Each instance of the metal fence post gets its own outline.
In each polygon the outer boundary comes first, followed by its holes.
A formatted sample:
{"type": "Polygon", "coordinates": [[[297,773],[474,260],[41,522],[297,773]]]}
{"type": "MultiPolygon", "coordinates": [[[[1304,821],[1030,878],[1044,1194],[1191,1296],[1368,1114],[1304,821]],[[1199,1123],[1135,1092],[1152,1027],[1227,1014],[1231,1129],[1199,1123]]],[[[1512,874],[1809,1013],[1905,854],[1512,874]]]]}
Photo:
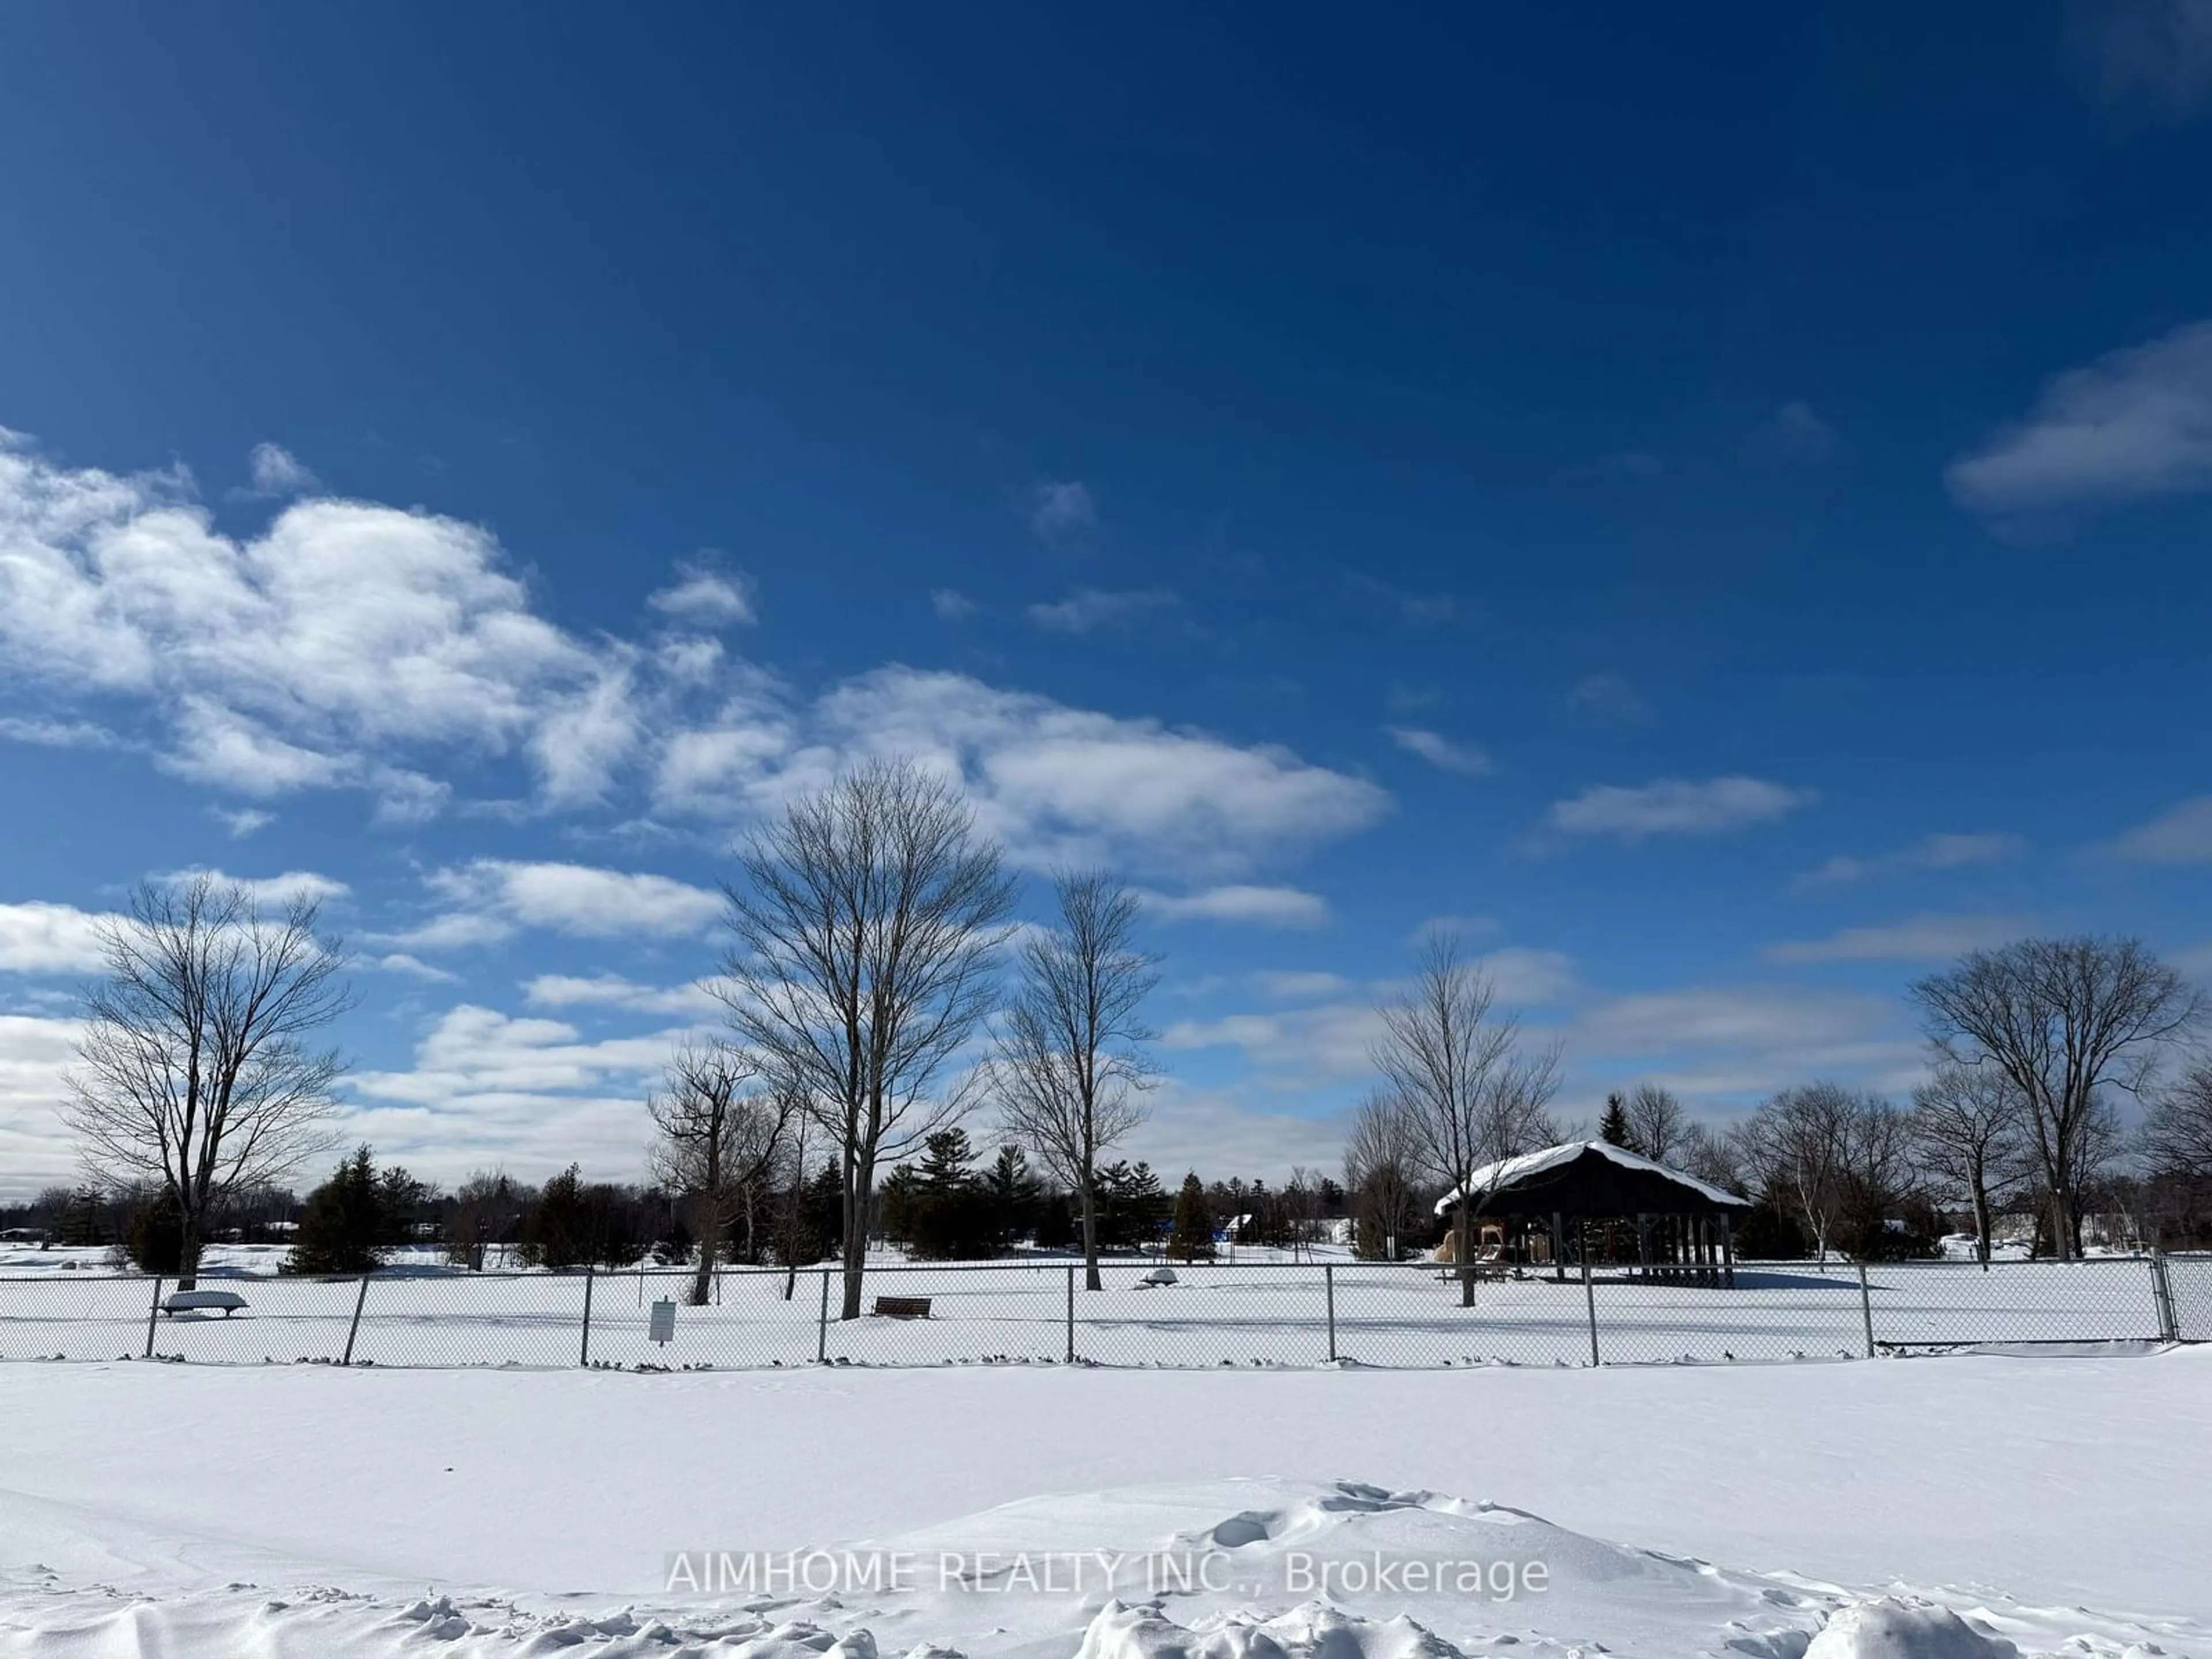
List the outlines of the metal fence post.
{"type": "Polygon", "coordinates": [[[822,1271],[821,1279],[820,1306],[817,1333],[817,1363],[826,1363],[826,1349],[830,1279],[830,1269],[825,1267],[822,1271]]]}
{"type": "Polygon", "coordinates": [[[2149,1255],[2154,1305],[2160,1326],[2160,1340],[2169,1343],[2179,1341],[2178,1310],[2172,1292],[2170,1274],[2164,1252],[2154,1250],[2149,1255]]]}
{"type": "Polygon", "coordinates": [[[355,1347],[369,1277],[364,1273],[361,1278],[341,1362],[342,1365],[349,1367],[355,1347]]]}
{"type": "Polygon", "coordinates": [[[1066,1269],[1066,1362],[1073,1364],[1076,1357],[1074,1332],[1075,1325],[1075,1267],[1071,1261],[1066,1269]]]}
{"type": "Polygon", "coordinates": [[[1856,1265],[1861,1293],[1866,1357],[1871,1358],[1877,1357],[1872,1316],[1869,1284],[1865,1263],[1863,1260],[1856,1265]]]}
{"type": "Polygon", "coordinates": [[[589,1364],[589,1347],[592,1301],[595,1276],[593,1264],[587,1263],[586,1268],[580,1365],[587,1367],[589,1364]]]}
{"type": "Polygon", "coordinates": [[[146,1339],[143,1357],[149,1359],[153,1354],[155,1340],[155,1322],[161,1302],[161,1288],[164,1282],[163,1276],[156,1275],[153,1282],[153,1293],[149,1312],[146,1339]]]}
{"type": "Polygon", "coordinates": [[[1582,1263],[1582,1276],[1586,1296],[1592,1367],[1598,1367],[1601,1363],[1595,1302],[1594,1284],[1586,1249],[1582,1263]]]}
{"type": "Polygon", "coordinates": [[[1328,1336],[1328,1358],[1332,1364],[1338,1359],[1336,1333],[1335,1304],[1333,1263],[1324,1263],[1324,1281],[1327,1306],[1328,1336]]]}

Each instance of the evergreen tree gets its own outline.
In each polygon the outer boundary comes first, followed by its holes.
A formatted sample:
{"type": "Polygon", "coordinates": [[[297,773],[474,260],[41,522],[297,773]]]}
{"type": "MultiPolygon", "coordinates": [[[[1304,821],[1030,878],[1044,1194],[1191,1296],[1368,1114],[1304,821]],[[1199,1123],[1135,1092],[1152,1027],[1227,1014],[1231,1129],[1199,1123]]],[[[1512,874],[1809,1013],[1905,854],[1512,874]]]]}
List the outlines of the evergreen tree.
{"type": "Polygon", "coordinates": [[[1066,1249],[1075,1243],[1075,1223],[1073,1207],[1065,1192],[1055,1189],[1045,1200],[1040,1208],[1033,1237],[1037,1248],[1048,1249],[1066,1249]]]}
{"type": "Polygon", "coordinates": [[[1601,1137],[1607,1144],[1625,1149],[1630,1147],[1632,1139],[1625,1100],[1620,1092],[1608,1093],[1600,1127],[1601,1137]]]}
{"type": "Polygon", "coordinates": [[[1009,1243],[1029,1233],[1034,1224],[1037,1206],[1037,1181],[1030,1172],[1026,1155],[1019,1146],[1011,1142],[1002,1145],[987,1177],[995,1231],[1000,1243],[1009,1243]]]}
{"type": "Polygon", "coordinates": [[[555,1271],[568,1271],[592,1261],[589,1206],[578,1164],[573,1164],[565,1170],[549,1180],[520,1222],[520,1251],[526,1261],[555,1271]]]}
{"type": "Polygon", "coordinates": [[[1169,1253],[1188,1263],[1202,1255],[1210,1260],[1213,1254],[1212,1218],[1203,1184],[1194,1171],[1187,1174],[1176,1196],[1168,1247],[1169,1253]]]}
{"type": "Polygon", "coordinates": [[[336,1167],[331,1177],[308,1194],[285,1270],[295,1273],[334,1275],[366,1273],[378,1267],[391,1227],[386,1207],[388,1188],[379,1181],[370,1147],[364,1144],[336,1167]]]}

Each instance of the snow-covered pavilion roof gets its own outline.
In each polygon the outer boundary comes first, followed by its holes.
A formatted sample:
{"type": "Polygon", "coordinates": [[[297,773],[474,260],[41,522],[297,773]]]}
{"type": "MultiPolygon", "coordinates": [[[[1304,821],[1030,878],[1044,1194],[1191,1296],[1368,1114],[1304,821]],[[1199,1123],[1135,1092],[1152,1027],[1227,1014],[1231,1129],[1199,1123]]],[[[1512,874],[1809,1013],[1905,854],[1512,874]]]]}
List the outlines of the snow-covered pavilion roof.
{"type": "MultiPolygon", "coordinates": [[[[1706,1206],[1738,1209],[1747,1207],[1746,1200],[1631,1151],[1599,1139],[1565,1143],[1487,1164],[1474,1171],[1468,1185],[1476,1197],[1478,1208],[1490,1207],[1499,1195],[1522,1186],[1543,1184],[1542,1176],[1565,1180],[1569,1166],[1593,1155],[1637,1176],[1655,1176],[1696,1195],[1706,1206]]],[[[1462,1190],[1456,1187],[1437,1202],[1436,1213],[1443,1215],[1458,1204],[1462,1190]]],[[[1646,1205],[1652,1212],[1662,1212],[1659,1205],[1646,1205]]]]}

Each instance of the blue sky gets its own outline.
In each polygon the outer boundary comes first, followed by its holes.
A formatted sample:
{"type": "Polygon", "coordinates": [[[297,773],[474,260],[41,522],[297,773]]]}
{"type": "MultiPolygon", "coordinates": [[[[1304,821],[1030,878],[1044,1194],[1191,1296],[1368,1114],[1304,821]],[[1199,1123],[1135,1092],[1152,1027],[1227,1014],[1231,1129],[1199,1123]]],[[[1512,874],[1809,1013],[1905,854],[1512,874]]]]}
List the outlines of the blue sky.
{"type": "Polygon", "coordinates": [[[2034,928],[2129,932],[2212,974],[2212,776],[2206,765],[2212,402],[2212,3],[2120,0],[2110,5],[1442,9],[1347,32],[1340,11],[1253,7],[1049,15],[1042,7],[674,9],[44,7],[0,18],[0,1193],[68,1173],[53,1115],[91,924],[138,879],[196,866],[314,888],[360,956],[349,1129],[428,1173],[637,1170],[643,1086],[674,1033],[697,1020],[729,837],[854,756],[897,748],[960,767],[981,817],[1026,869],[1103,860],[1152,892],[1169,1085],[1133,1152],[1214,1176],[1336,1163],[1336,1115],[1364,1090],[1370,1011],[1437,918],[1455,918],[1534,1029],[1565,1042],[1573,1116],[1618,1080],[1663,1079],[1716,1118],[1811,1075],[1907,1089],[1919,1061],[1901,987],[1959,950],[2034,928]]]}

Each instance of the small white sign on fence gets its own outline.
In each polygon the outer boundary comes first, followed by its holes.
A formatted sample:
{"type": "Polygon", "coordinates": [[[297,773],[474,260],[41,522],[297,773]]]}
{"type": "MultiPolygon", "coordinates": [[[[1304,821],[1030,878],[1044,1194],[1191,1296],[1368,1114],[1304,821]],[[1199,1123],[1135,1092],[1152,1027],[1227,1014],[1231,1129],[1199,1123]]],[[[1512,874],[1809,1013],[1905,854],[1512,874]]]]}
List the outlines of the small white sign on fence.
{"type": "Polygon", "coordinates": [[[656,1299],[651,1305],[649,1322],[649,1340],[664,1346],[674,1339],[676,1305],[672,1299],[656,1299]]]}

